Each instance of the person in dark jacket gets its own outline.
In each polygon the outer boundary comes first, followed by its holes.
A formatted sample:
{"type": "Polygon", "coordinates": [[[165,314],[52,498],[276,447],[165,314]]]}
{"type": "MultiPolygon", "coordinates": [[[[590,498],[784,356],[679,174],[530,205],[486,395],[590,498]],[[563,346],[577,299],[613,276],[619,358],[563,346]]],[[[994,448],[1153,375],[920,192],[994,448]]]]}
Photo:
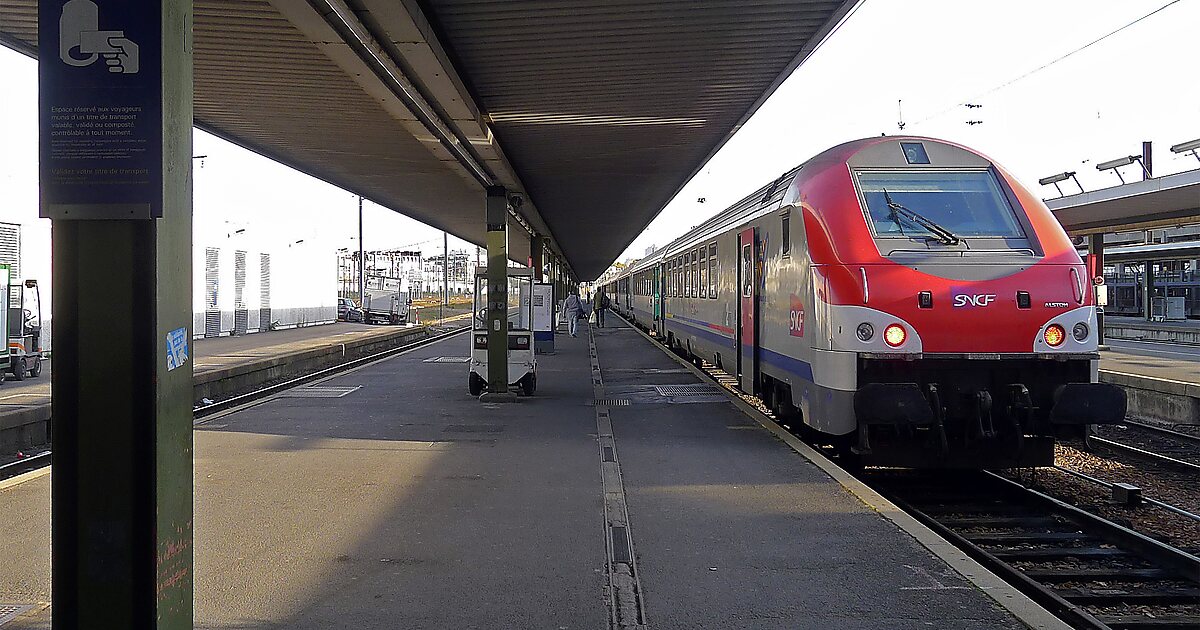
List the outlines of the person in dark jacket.
{"type": "Polygon", "coordinates": [[[596,294],[594,307],[596,315],[596,322],[598,327],[603,328],[604,326],[605,313],[611,307],[611,302],[605,291],[601,290],[596,294]]]}

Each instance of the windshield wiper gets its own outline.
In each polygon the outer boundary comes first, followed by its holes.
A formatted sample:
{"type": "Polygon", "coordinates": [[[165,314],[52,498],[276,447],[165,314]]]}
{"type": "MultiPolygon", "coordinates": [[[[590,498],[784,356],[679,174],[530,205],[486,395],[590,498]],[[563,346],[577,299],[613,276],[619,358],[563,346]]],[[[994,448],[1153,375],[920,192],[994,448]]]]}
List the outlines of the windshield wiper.
{"type": "MultiPolygon", "coordinates": [[[[949,245],[956,245],[960,242],[960,238],[945,228],[930,219],[892,200],[887,190],[883,189],[887,205],[891,211],[891,218],[899,226],[894,215],[898,213],[921,226],[937,237],[940,242],[949,245]]],[[[901,235],[904,229],[901,227],[901,235]]]]}

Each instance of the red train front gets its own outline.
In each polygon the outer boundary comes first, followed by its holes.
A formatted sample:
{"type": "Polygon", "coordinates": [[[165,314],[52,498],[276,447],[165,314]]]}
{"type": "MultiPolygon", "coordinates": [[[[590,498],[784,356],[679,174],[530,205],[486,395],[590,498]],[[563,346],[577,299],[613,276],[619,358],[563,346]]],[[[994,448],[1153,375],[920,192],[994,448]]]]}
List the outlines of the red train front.
{"type": "Polygon", "coordinates": [[[1067,236],[1043,203],[988,158],[958,145],[925,138],[882,137],[847,143],[821,154],[801,167],[780,206],[801,213],[811,286],[805,288],[813,307],[810,362],[814,387],[851,394],[852,427],[834,404],[813,404],[813,396],[830,392],[795,392],[796,382],[788,382],[790,400],[806,401],[806,424],[826,434],[854,435],[853,450],[869,464],[908,466],[993,466],[1046,465],[1052,462],[1054,437],[1079,431],[1084,424],[1118,422],[1124,418],[1125,398],[1120,388],[1095,382],[1098,359],[1096,321],[1090,277],[1067,236]]]}

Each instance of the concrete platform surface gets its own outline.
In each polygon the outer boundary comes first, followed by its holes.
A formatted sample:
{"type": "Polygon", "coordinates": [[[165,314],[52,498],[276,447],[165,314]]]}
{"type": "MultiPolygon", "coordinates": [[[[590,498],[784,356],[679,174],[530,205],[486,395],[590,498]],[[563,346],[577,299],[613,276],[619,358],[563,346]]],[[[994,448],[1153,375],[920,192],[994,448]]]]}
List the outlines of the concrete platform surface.
{"type": "MultiPolygon", "coordinates": [[[[199,373],[248,362],[261,357],[277,355],[328,343],[340,343],[394,332],[396,327],[339,322],[332,324],[326,324],[243,335],[191,340],[194,372],[199,373]]],[[[48,360],[43,363],[43,371],[40,377],[16,382],[10,374],[0,389],[0,409],[6,406],[26,406],[48,403],[51,395],[50,375],[53,362],[48,360]]]]}
{"type": "Polygon", "coordinates": [[[1148,377],[1200,383],[1200,346],[1148,341],[1139,341],[1116,339],[1106,339],[1110,349],[1101,353],[1101,369],[1148,377]]]}
{"type": "MultiPolygon", "coordinates": [[[[540,357],[538,395],[510,405],[482,404],[467,394],[467,335],[429,345],[288,393],[196,426],[196,628],[608,628],[611,616],[604,494],[598,420],[587,335],[575,339],[559,336],[556,355],[540,357]]],[[[1018,628],[1025,627],[952,569],[721,397],[669,387],[705,385],[627,327],[598,329],[595,339],[605,398],[630,401],[610,408],[612,433],[622,478],[645,621],[651,628],[1018,628]]],[[[0,603],[45,602],[49,597],[49,475],[0,491],[0,513],[22,516],[0,520],[0,603]]],[[[41,628],[53,608],[10,627],[41,628]]]]}

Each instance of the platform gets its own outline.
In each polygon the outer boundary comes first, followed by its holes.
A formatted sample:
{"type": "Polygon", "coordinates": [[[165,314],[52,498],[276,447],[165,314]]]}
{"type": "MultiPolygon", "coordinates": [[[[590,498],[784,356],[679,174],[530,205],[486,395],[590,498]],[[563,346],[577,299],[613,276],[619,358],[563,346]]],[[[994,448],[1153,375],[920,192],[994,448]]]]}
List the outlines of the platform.
{"type": "Polygon", "coordinates": [[[1118,339],[1106,339],[1108,349],[1101,352],[1100,380],[1118,385],[1125,389],[1128,399],[1128,416],[1135,418],[1173,424],[1200,424],[1200,346],[1172,343],[1118,339]]]}
{"type": "MultiPolygon", "coordinates": [[[[636,593],[648,628],[1024,628],[1008,611],[910,536],[632,329],[613,324],[594,335],[598,374],[593,374],[588,335],[559,338],[556,355],[539,357],[539,393],[516,404],[482,404],[467,394],[466,335],[436,342],[208,420],[196,427],[195,595],[197,628],[607,628],[611,617],[608,568],[622,555],[610,536],[614,505],[625,506],[635,582],[618,587],[617,595],[636,593]],[[612,405],[593,406],[598,395],[612,405]]],[[[49,473],[0,491],[0,513],[23,515],[0,521],[0,603],[44,603],[49,597],[49,473]]],[[[2,628],[43,628],[53,607],[2,628]]]]}
{"type": "MultiPolygon", "coordinates": [[[[382,351],[425,337],[430,332],[424,327],[375,326],[341,322],[237,336],[196,339],[191,342],[194,386],[193,399],[198,403],[204,399],[219,399],[356,358],[382,351]]],[[[48,422],[50,418],[51,374],[53,363],[45,361],[41,377],[15,381],[10,374],[0,389],[0,463],[10,461],[18,450],[38,449],[48,441],[48,422]]],[[[448,317],[447,324],[452,326],[455,322],[448,317]]]]}
{"type": "Polygon", "coordinates": [[[1180,344],[1200,345],[1200,320],[1190,319],[1155,322],[1147,320],[1143,317],[1134,317],[1106,315],[1104,325],[1106,339],[1122,339],[1138,341],[1153,341],[1180,344]]]}

